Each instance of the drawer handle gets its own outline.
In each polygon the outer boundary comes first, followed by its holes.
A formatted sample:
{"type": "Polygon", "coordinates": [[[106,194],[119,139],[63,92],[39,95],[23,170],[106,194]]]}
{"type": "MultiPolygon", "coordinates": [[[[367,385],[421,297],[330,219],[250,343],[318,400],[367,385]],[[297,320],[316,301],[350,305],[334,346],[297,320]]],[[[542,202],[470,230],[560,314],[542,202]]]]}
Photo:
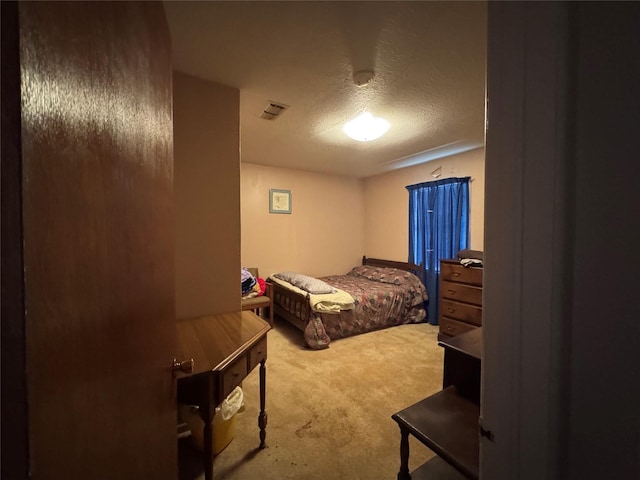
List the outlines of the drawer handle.
{"type": "Polygon", "coordinates": [[[451,308],[448,308],[448,311],[451,313],[455,312],[455,309],[451,308]]]}
{"type": "Polygon", "coordinates": [[[447,330],[449,331],[453,331],[454,329],[453,327],[449,326],[447,326],[447,330]]]}
{"type": "Polygon", "coordinates": [[[189,374],[193,373],[194,367],[194,359],[192,358],[188,360],[180,361],[175,358],[173,360],[172,370],[174,373],[179,372],[189,374]]]}
{"type": "Polygon", "coordinates": [[[460,274],[461,273],[456,271],[452,273],[453,276],[458,277],[460,274]]]}
{"type": "Polygon", "coordinates": [[[455,294],[456,291],[454,290],[449,289],[448,292],[448,293],[452,295],[455,294]]]}

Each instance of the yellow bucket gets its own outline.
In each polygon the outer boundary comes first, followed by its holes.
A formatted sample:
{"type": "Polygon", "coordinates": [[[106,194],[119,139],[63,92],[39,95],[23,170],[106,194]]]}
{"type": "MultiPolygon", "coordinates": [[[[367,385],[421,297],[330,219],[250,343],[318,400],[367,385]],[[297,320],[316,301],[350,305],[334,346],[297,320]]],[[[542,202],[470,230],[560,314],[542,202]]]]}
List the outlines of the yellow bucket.
{"type": "MultiPolygon", "coordinates": [[[[227,420],[223,419],[218,406],[212,422],[212,444],[213,456],[217,455],[228,446],[233,439],[235,435],[237,419],[237,413],[227,420]]],[[[204,423],[200,416],[196,407],[185,405],[181,405],[181,419],[188,425],[191,432],[191,437],[194,445],[199,451],[204,451],[204,423]]]]}

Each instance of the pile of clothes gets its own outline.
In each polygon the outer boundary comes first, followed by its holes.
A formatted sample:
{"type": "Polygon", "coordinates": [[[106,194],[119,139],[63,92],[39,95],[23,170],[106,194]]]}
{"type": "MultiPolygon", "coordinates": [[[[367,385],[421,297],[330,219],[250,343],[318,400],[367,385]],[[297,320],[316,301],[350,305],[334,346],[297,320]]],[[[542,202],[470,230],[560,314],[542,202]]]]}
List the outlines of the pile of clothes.
{"type": "Polygon", "coordinates": [[[464,249],[459,251],[457,255],[460,263],[465,267],[475,266],[482,267],[483,265],[483,251],[472,250],[468,249],[464,249]]]}
{"type": "Polygon", "coordinates": [[[262,295],[264,294],[266,287],[266,283],[263,278],[255,277],[253,275],[247,268],[243,267],[241,271],[242,298],[246,299],[262,295]]]}

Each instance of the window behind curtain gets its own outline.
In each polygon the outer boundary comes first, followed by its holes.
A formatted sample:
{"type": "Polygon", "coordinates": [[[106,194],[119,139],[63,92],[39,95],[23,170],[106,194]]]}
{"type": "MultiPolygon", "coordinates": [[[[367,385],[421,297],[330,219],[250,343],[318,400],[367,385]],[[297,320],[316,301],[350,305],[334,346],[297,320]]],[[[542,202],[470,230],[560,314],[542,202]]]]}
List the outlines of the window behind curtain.
{"type": "Polygon", "coordinates": [[[456,258],[459,250],[469,248],[469,177],[451,178],[411,185],[406,187],[409,192],[409,262],[425,265],[424,280],[429,297],[428,312],[429,323],[438,325],[439,272],[440,268],[440,259],[456,258]]]}

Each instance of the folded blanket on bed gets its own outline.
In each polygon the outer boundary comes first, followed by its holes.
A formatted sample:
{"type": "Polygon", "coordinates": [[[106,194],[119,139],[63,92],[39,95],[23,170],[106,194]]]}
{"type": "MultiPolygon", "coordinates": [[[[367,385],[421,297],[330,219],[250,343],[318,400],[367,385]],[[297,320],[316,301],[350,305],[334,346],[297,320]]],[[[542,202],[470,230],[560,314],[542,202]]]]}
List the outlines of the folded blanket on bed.
{"type": "Polygon", "coordinates": [[[312,310],[321,313],[339,313],[343,310],[351,310],[355,309],[355,300],[349,293],[331,286],[333,293],[319,294],[311,294],[280,278],[279,279],[277,274],[271,276],[271,281],[308,298],[312,310]]]}
{"type": "Polygon", "coordinates": [[[355,307],[355,301],[351,294],[345,291],[336,288],[334,293],[322,294],[309,294],[309,299],[311,310],[322,313],[333,313],[337,314],[344,310],[353,310],[355,307]]]}

